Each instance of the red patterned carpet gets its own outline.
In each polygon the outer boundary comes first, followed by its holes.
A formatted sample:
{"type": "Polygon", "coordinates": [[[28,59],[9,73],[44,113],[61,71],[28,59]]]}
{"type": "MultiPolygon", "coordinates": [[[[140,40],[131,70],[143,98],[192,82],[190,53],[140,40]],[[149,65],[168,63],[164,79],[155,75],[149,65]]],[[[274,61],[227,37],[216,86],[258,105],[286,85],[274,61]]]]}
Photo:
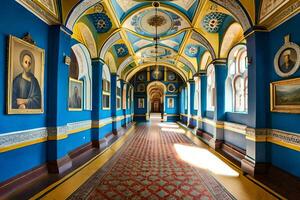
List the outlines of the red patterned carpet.
{"type": "Polygon", "coordinates": [[[111,160],[93,176],[69,198],[72,199],[127,199],[147,199],[151,200],[160,199],[195,199],[199,200],[218,199],[234,199],[232,195],[205,170],[197,168],[187,163],[180,159],[174,147],[174,144],[192,145],[191,141],[184,135],[178,131],[178,128],[165,128],[162,130],[159,126],[159,122],[155,122],[151,124],[141,124],[137,126],[136,130],[111,160]]]}

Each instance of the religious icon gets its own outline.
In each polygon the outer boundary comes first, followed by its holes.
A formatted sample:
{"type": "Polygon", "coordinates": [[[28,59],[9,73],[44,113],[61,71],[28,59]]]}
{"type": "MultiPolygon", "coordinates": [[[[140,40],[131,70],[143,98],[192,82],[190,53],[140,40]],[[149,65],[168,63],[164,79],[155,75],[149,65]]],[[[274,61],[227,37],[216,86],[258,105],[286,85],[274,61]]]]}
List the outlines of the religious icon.
{"type": "Polygon", "coordinates": [[[81,111],[82,109],[82,96],[83,92],[82,85],[82,81],[77,80],[70,78],[69,83],[69,110],[74,111],[81,111]]]}
{"type": "Polygon", "coordinates": [[[274,60],[274,64],[275,70],[278,75],[282,77],[286,77],[290,76],[295,73],[298,69],[300,64],[300,47],[296,44],[289,41],[289,36],[286,36],[285,40],[285,44],[281,47],[275,56],[274,60]]]}
{"type": "Polygon", "coordinates": [[[37,47],[31,44],[13,36],[9,36],[9,55],[8,78],[8,85],[7,110],[8,114],[32,114],[43,113],[43,95],[44,67],[44,50],[37,47]]]}
{"type": "Polygon", "coordinates": [[[144,98],[138,98],[138,108],[144,108],[144,98]]]}
{"type": "Polygon", "coordinates": [[[174,98],[168,98],[168,108],[174,108],[174,98]]]}

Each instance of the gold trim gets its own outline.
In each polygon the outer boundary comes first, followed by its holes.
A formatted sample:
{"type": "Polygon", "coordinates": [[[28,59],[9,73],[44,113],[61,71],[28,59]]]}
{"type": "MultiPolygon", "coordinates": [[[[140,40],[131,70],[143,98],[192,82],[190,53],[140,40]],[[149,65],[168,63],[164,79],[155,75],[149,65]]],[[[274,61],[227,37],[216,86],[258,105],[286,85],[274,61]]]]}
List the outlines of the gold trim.
{"type": "Polygon", "coordinates": [[[69,92],[68,97],[68,111],[83,111],[83,97],[82,99],[83,95],[82,96],[83,92],[83,82],[79,80],[71,78],[69,78],[69,89],[68,94],[69,92]],[[69,106],[70,94],[70,90],[71,82],[75,82],[80,84],[81,86],[81,94],[82,92],[81,97],[81,108],[70,108],[69,106]]]}
{"type": "Polygon", "coordinates": [[[45,142],[47,141],[47,137],[43,137],[45,138],[40,138],[35,140],[29,141],[24,142],[20,143],[5,147],[0,147],[0,153],[2,153],[13,150],[28,146],[40,143],[45,142]]]}
{"type": "Polygon", "coordinates": [[[45,58],[45,50],[40,48],[14,36],[10,35],[9,36],[9,51],[8,68],[7,89],[7,105],[6,110],[7,108],[7,114],[43,114],[44,112],[44,74],[45,76],[44,71],[45,64],[44,66],[45,58]],[[15,43],[19,43],[25,46],[29,49],[37,51],[41,54],[42,58],[41,69],[41,81],[40,85],[41,95],[41,108],[39,109],[14,109],[12,108],[12,104],[13,76],[12,78],[13,72],[13,65],[12,67],[13,61],[13,57],[12,57],[15,53],[14,46],[15,43]]]}
{"type": "Polygon", "coordinates": [[[275,92],[275,87],[279,85],[300,85],[300,78],[293,78],[295,79],[291,79],[274,82],[270,83],[270,108],[271,112],[275,112],[292,113],[300,113],[300,105],[276,105],[275,99],[276,101],[275,92]]]}

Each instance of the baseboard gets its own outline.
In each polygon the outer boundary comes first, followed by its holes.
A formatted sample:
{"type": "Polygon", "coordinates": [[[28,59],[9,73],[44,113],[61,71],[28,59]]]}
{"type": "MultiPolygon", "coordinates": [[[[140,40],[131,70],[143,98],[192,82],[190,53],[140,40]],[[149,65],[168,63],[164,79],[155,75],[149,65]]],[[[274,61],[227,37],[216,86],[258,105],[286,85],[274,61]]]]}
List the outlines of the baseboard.
{"type": "Polygon", "coordinates": [[[241,167],[242,171],[246,174],[248,174],[253,177],[256,175],[254,174],[263,174],[267,172],[271,164],[269,163],[254,163],[250,161],[247,159],[242,159],[241,162],[241,167]]]}
{"type": "Polygon", "coordinates": [[[205,141],[206,141],[207,144],[212,138],[213,140],[213,136],[209,134],[204,131],[200,130],[197,130],[196,135],[197,133],[197,137],[198,136],[205,141]]]}
{"type": "Polygon", "coordinates": [[[52,161],[48,161],[48,163],[47,164],[49,173],[56,173],[60,174],[66,171],[72,167],[72,161],[69,155],[67,155],[62,158],[58,160],[52,161]]]}
{"type": "Polygon", "coordinates": [[[77,148],[69,153],[70,158],[73,159],[83,153],[95,147],[92,146],[94,145],[92,144],[94,143],[90,142],[77,148]]]}
{"type": "Polygon", "coordinates": [[[240,163],[242,159],[245,159],[246,153],[246,151],[238,147],[231,144],[226,143],[226,142],[221,144],[221,151],[222,151],[231,157],[236,160],[240,163]]]}
{"type": "Polygon", "coordinates": [[[37,167],[18,175],[1,183],[0,184],[0,199],[7,199],[7,197],[17,189],[20,188],[26,184],[27,184],[31,182],[37,178],[44,175],[48,174],[48,172],[47,165],[45,164],[42,165],[37,167]]]}

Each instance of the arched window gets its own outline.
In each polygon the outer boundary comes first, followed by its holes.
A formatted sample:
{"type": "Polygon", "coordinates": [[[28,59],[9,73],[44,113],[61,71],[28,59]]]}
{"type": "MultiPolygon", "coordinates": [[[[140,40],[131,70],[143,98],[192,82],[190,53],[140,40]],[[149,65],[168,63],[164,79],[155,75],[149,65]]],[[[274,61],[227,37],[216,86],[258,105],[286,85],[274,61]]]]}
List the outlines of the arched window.
{"type": "Polygon", "coordinates": [[[230,52],[228,58],[228,73],[226,83],[226,111],[231,112],[248,112],[248,77],[247,54],[246,45],[241,44],[234,47],[230,52]]]}
{"type": "Polygon", "coordinates": [[[210,111],[214,111],[215,107],[215,75],[214,64],[213,66],[212,64],[208,66],[207,73],[207,110],[210,111]]]}
{"type": "Polygon", "coordinates": [[[187,86],[184,90],[184,107],[186,111],[188,108],[188,91],[187,86]]]}
{"type": "Polygon", "coordinates": [[[200,86],[200,78],[198,77],[196,77],[194,78],[195,82],[195,87],[194,102],[194,110],[198,110],[199,108],[199,102],[200,86]]]}
{"type": "Polygon", "coordinates": [[[110,72],[108,67],[105,63],[103,66],[102,81],[102,108],[105,110],[110,109],[110,103],[111,85],[111,81],[110,72]]]}
{"type": "Polygon", "coordinates": [[[116,104],[117,110],[120,110],[121,108],[121,84],[119,80],[117,81],[116,96],[116,104]]]}
{"type": "Polygon", "coordinates": [[[70,77],[74,79],[76,79],[82,81],[83,85],[83,109],[86,110],[92,110],[92,69],[91,58],[88,50],[84,45],[79,43],[80,44],[75,44],[71,49],[71,57],[73,61],[70,66],[70,77]]]}
{"type": "Polygon", "coordinates": [[[127,104],[127,84],[124,84],[123,89],[122,99],[123,97],[122,106],[123,109],[127,109],[126,102],[127,104]]]}

